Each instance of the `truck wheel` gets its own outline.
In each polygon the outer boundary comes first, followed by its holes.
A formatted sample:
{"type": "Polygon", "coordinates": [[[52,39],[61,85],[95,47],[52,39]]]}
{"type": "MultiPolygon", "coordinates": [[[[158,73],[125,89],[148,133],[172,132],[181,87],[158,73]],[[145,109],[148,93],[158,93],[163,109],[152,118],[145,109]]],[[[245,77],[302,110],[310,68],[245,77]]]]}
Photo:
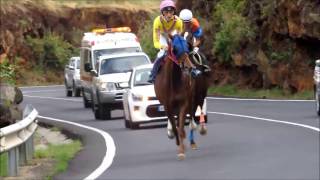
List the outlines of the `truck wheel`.
{"type": "Polygon", "coordinates": [[[73,93],[75,97],[80,97],[80,94],[81,92],[79,88],[76,88],[74,81],[73,84],[73,93]]]}
{"type": "Polygon", "coordinates": [[[72,97],[72,91],[67,89],[66,90],[66,96],[68,97],[72,97]]]}
{"type": "Polygon", "coordinates": [[[111,117],[111,110],[107,108],[105,108],[103,104],[100,103],[99,98],[98,96],[97,101],[97,106],[95,102],[94,103],[94,99],[92,96],[92,101],[93,111],[96,119],[100,119],[104,120],[112,118],[111,117]]]}
{"type": "Polygon", "coordinates": [[[90,108],[92,105],[87,99],[84,94],[84,92],[82,98],[83,96],[83,103],[85,108],[90,108]]]}

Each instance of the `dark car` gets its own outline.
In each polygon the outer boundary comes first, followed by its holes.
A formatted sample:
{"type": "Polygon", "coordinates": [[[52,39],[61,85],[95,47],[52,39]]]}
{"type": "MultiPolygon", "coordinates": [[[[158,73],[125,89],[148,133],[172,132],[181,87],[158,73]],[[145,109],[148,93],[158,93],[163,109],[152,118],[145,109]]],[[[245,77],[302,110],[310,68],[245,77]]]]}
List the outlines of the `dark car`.
{"type": "Polygon", "coordinates": [[[313,75],[314,81],[314,90],[316,106],[316,110],[318,115],[320,116],[320,59],[319,59],[315,61],[317,62],[316,63],[314,71],[314,77],[313,75]]]}

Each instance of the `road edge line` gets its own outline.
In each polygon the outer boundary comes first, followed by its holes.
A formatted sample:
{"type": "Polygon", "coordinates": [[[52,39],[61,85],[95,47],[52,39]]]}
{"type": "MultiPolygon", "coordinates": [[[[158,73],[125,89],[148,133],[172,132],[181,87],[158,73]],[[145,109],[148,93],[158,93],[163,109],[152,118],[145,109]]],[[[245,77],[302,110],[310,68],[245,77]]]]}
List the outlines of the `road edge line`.
{"type": "Polygon", "coordinates": [[[286,121],[276,120],[272,119],[264,118],[257,117],[244,115],[236,114],[227,113],[219,112],[209,111],[206,113],[212,114],[225,115],[229,116],[242,117],[252,119],[260,120],[264,121],[280,123],[284,124],[288,124],[290,125],[302,127],[313,130],[319,132],[320,132],[320,129],[316,127],[303,124],[290,122],[286,121]]]}
{"type": "Polygon", "coordinates": [[[115,144],[112,137],[106,132],[99,129],[88,126],[73,122],[71,122],[60,119],[48,117],[38,115],[39,118],[48,119],[46,120],[51,120],[59,122],[74,125],[83,128],[91,130],[96,132],[100,134],[104,138],[106,145],[106,153],[103,159],[103,160],[97,169],[96,169],[89,175],[85,178],[83,179],[88,180],[90,180],[98,178],[98,177],[110,167],[113,161],[115,154],[116,149],[115,144]]]}

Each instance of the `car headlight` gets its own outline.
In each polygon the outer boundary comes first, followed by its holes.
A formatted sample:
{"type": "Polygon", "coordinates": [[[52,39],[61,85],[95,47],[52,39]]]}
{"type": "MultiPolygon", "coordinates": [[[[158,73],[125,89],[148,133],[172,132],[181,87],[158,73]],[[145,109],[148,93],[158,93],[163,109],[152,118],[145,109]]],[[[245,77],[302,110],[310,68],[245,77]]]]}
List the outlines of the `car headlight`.
{"type": "Polygon", "coordinates": [[[147,97],[145,96],[140,95],[132,94],[132,97],[133,101],[142,101],[146,100],[147,97]]]}
{"type": "Polygon", "coordinates": [[[116,87],[114,83],[109,82],[105,83],[107,82],[102,82],[104,83],[100,83],[100,90],[105,91],[112,91],[116,90],[116,87]]]}

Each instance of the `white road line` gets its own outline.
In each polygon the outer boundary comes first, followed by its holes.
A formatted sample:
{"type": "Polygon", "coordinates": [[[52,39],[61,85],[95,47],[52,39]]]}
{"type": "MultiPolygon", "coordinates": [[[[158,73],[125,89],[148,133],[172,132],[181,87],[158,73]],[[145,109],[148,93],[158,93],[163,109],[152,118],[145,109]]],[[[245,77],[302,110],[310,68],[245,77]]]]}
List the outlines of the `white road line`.
{"type": "Polygon", "coordinates": [[[53,90],[45,90],[31,91],[27,91],[29,90],[23,91],[23,94],[28,93],[32,93],[45,92],[51,92],[62,91],[62,89],[57,90],[58,89],[53,90]]]}
{"type": "Polygon", "coordinates": [[[320,132],[319,128],[303,124],[296,123],[285,121],[270,119],[257,117],[244,115],[236,114],[227,113],[219,112],[209,112],[209,111],[206,113],[213,114],[225,115],[229,116],[242,117],[252,119],[260,120],[265,121],[278,123],[287,124],[295,126],[297,126],[313,130],[319,132],[320,132]]]}
{"type": "Polygon", "coordinates": [[[25,97],[37,98],[41,99],[45,99],[60,100],[69,101],[78,102],[82,102],[82,100],[76,99],[72,99],[62,98],[48,97],[37,96],[23,95],[25,97]]]}
{"type": "Polygon", "coordinates": [[[106,153],[99,167],[96,169],[89,175],[84,179],[89,180],[90,180],[98,178],[98,177],[110,167],[113,161],[115,154],[116,149],[115,144],[112,137],[106,132],[98,129],[73,122],[71,122],[59,119],[49,117],[39,116],[37,117],[55,121],[73,125],[83,128],[91,130],[96,132],[103,136],[104,139],[106,144],[106,153]]]}
{"type": "Polygon", "coordinates": [[[49,85],[47,86],[26,86],[18,87],[22,89],[33,88],[37,88],[50,87],[61,87],[65,85],[49,85]]]}
{"type": "Polygon", "coordinates": [[[264,101],[279,102],[281,101],[286,102],[314,102],[314,100],[287,100],[289,99],[284,100],[270,99],[253,99],[237,98],[230,98],[214,97],[206,97],[206,99],[217,100],[229,100],[244,101],[264,101]]]}

